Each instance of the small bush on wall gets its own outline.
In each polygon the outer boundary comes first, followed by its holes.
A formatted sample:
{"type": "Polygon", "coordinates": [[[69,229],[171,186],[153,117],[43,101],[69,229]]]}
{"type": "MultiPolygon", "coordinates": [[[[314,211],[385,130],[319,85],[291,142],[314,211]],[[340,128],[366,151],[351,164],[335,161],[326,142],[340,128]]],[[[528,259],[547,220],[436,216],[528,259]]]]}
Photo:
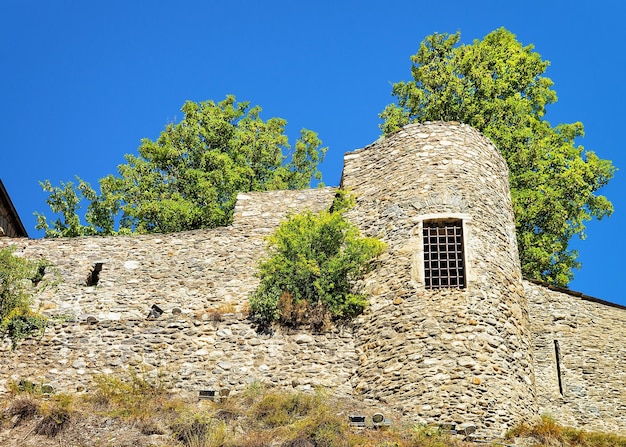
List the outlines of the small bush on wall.
{"type": "Polygon", "coordinates": [[[44,317],[32,311],[30,305],[33,293],[38,289],[44,288],[43,284],[39,285],[42,280],[47,264],[46,260],[34,261],[28,260],[15,255],[13,247],[0,248],[0,338],[9,337],[14,348],[20,340],[45,327],[46,321],[44,317]]]}
{"type": "Polygon", "coordinates": [[[353,291],[353,283],[369,270],[371,261],[385,250],[385,244],[375,238],[361,237],[358,228],[344,217],[344,212],[354,204],[354,199],[344,192],[340,192],[330,210],[317,213],[307,212],[293,215],[283,222],[268,240],[269,256],[260,262],[258,274],[261,280],[259,286],[250,296],[251,315],[262,324],[277,322],[287,326],[310,325],[315,329],[324,329],[331,320],[349,319],[361,313],[367,305],[366,297],[353,291]]]}

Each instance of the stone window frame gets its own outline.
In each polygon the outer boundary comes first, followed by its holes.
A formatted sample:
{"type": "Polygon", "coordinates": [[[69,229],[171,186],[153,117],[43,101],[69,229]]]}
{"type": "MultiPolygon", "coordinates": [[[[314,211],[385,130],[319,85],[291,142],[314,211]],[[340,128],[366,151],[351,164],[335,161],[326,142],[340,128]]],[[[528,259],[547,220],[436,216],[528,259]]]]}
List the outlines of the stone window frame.
{"type": "Polygon", "coordinates": [[[472,274],[468,260],[471,259],[471,244],[469,243],[471,239],[471,217],[465,213],[433,213],[418,216],[413,219],[416,224],[414,230],[415,251],[414,249],[411,277],[412,275],[412,281],[417,288],[423,290],[463,290],[469,288],[473,281],[472,274]],[[465,283],[464,287],[454,287],[426,288],[423,229],[426,221],[460,221],[462,230],[463,244],[463,259],[465,278],[465,283]]]}

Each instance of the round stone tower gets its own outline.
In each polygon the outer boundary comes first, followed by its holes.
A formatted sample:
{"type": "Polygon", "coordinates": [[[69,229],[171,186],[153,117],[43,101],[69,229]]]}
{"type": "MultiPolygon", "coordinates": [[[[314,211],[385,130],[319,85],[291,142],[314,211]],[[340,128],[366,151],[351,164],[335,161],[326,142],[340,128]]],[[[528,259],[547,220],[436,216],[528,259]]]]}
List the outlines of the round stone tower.
{"type": "Polygon", "coordinates": [[[495,146],[475,129],[459,123],[428,122],[406,126],[399,132],[345,156],[342,186],[357,196],[357,204],[348,217],[358,224],[363,234],[380,238],[389,244],[375,271],[363,284],[372,304],[359,321],[357,341],[360,362],[354,384],[356,393],[383,401],[422,422],[445,424],[473,424],[484,434],[498,435],[514,425],[536,415],[533,367],[527,306],[522,283],[506,163],[495,146]]]}

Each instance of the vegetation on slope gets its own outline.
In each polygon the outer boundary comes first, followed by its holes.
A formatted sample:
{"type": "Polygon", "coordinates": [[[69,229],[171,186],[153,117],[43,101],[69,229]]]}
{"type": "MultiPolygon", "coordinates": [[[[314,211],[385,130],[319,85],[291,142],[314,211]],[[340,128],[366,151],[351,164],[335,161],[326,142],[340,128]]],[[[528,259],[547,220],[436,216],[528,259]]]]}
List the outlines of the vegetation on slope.
{"type": "MultiPolygon", "coordinates": [[[[443,433],[438,428],[402,422],[400,418],[392,415],[391,426],[378,429],[356,429],[349,426],[348,417],[353,411],[368,413],[357,403],[333,399],[320,390],[309,394],[274,390],[253,382],[244,392],[221,401],[185,399],[168,390],[164,381],[149,379],[132,371],[124,380],[109,376],[97,377],[92,391],[80,395],[44,394],[46,387],[14,385],[10,399],[4,399],[0,424],[0,444],[6,446],[34,446],[43,447],[65,445],[80,447],[120,446],[233,447],[262,447],[267,446],[296,447],[363,446],[376,447],[458,447],[471,444],[468,440],[443,433]]],[[[509,444],[522,436],[526,445],[576,447],[626,447],[626,437],[609,434],[595,433],[560,426],[551,418],[545,417],[534,426],[522,425],[511,432],[508,440],[493,441],[495,445],[509,444]]]]}

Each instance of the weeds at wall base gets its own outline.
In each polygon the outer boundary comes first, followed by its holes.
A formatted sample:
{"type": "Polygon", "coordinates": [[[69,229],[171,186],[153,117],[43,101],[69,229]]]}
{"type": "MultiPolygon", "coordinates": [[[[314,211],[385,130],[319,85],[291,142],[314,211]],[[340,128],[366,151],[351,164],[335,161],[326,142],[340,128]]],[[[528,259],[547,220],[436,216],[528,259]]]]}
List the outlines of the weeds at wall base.
{"type": "Polygon", "coordinates": [[[560,425],[551,415],[542,415],[540,420],[534,424],[521,424],[508,432],[506,438],[510,440],[517,438],[523,438],[531,440],[532,445],[536,446],[559,447],[626,447],[626,436],[621,436],[616,434],[597,432],[588,432],[584,430],[560,425]]]}
{"type": "MultiPolygon", "coordinates": [[[[335,400],[322,390],[311,393],[290,393],[253,382],[244,392],[219,402],[176,397],[162,386],[139,373],[130,371],[126,377],[101,376],[95,381],[92,395],[42,394],[32,389],[17,391],[3,404],[0,431],[25,430],[42,447],[69,445],[96,447],[100,445],[135,445],[161,447],[358,447],[464,447],[470,444],[433,426],[404,423],[400,418],[393,418],[390,427],[358,429],[348,425],[348,416],[354,403],[335,400]],[[89,431],[86,427],[104,427],[102,432],[89,431]],[[93,443],[97,439],[116,439],[112,442],[93,443]]],[[[545,416],[533,426],[523,424],[511,431],[505,444],[513,444],[515,437],[524,439],[523,445],[557,447],[626,447],[626,437],[610,434],[590,433],[561,426],[552,418],[545,416]]]]}

